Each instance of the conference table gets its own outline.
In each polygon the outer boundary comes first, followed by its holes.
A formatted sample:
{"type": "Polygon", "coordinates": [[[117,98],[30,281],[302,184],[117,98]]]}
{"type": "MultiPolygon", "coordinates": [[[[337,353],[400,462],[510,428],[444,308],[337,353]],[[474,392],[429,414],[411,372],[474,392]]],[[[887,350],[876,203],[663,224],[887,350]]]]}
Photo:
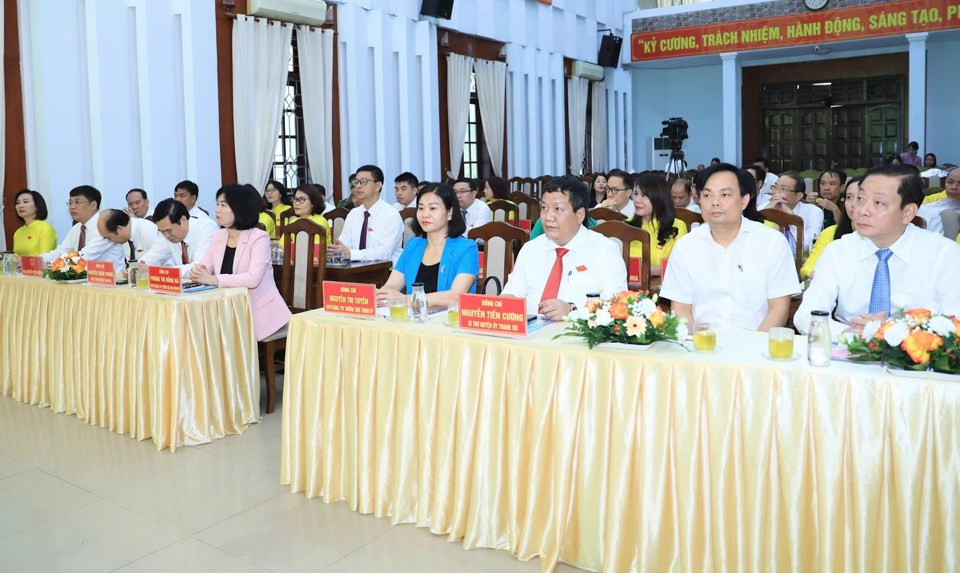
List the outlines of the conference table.
{"type": "Polygon", "coordinates": [[[797,360],[785,362],[765,360],[766,334],[719,330],[717,352],[697,353],[677,344],[659,343],[650,348],[588,348],[579,338],[554,338],[565,326],[555,322],[520,341],[461,332],[435,318],[426,324],[354,319],[317,311],[295,315],[289,326],[283,403],[281,483],[328,503],[344,500],[352,510],[422,527],[468,548],[485,547],[507,550],[523,561],[540,555],[544,572],[561,561],[593,571],[960,571],[960,386],[957,382],[900,377],[879,366],[835,361],[828,369],[807,366],[801,337],[796,339],[797,360]]]}
{"type": "Polygon", "coordinates": [[[0,395],[74,416],[84,421],[139,440],[152,439],[158,450],[205,443],[229,434],[243,433],[249,424],[259,421],[260,380],[255,339],[247,289],[218,289],[178,296],[159,294],[124,286],[110,287],[61,283],[47,279],[0,276],[0,395]]]}

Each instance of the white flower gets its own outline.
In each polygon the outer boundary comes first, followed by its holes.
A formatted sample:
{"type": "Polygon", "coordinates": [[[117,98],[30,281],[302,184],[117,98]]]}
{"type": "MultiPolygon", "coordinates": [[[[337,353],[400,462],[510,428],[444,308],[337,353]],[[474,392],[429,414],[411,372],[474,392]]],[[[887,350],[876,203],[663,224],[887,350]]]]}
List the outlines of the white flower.
{"type": "Polygon", "coordinates": [[[881,325],[881,322],[877,320],[873,320],[866,323],[863,329],[862,339],[869,341],[873,339],[876,335],[877,331],[881,325]]]}
{"type": "Polygon", "coordinates": [[[910,331],[909,327],[902,321],[896,321],[884,334],[884,340],[891,346],[895,347],[899,346],[908,335],[910,331]]]}
{"type": "Polygon", "coordinates": [[[599,309],[596,313],[596,324],[599,326],[608,326],[613,322],[613,318],[607,309],[603,308],[604,309],[599,309]]]}
{"type": "Polygon", "coordinates": [[[584,308],[578,308],[563,318],[565,320],[569,321],[580,320],[587,320],[590,313],[584,308]]]}
{"type": "Polygon", "coordinates": [[[656,304],[652,299],[646,298],[641,300],[636,303],[636,306],[640,313],[647,315],[653,312],[658,308],[656,304]]]}
{"type": "Polygon", "coordinates": [[[904,293],[892,294],[890,298],[891,303],[891,307],[901,312],[902,313],[908,307],[912,304],[912,300],[909,294],[904,293]]]}
{"type": "Polygon", "coordinates": [[[953,322],[948,318],[942,315],[935,315],[930,318],[928,324],[929,329],[941,336],[948,336],[955,333],[955,328],[953,322]]]}
{"type": "Polygon", "coordinates": [[[682,341],[686,339],[688,335],[688,330],[685,319],[681,319],[678,325],[677,330],[677,336],[678,340],[682,341]]]}

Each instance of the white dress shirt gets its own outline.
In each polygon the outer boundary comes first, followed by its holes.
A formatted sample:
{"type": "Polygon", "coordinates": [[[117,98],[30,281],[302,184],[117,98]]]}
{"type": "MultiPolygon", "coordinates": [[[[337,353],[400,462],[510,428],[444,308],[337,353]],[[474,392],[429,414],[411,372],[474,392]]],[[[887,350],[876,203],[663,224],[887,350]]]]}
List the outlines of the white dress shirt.
{"type": "MultiPolygon", "coordinates": [[[[487,205],[485,201],[476,198],[473,203],[466,209],[465,220],[467,231],[483,225],[492,221],[492,211],[487,205]]],[[[467,234],[465,231],[464,236],[467,234]]]]}
{"type": "Polygon", "coordinates": [[[405,205],[399,202],[395,202],[392,206],[399,211],[400,211],[406,208],[416,207],[416,198],[414,198],[409,205],[405,205]]]}
{"type": "Polygon", "coordinates": [[[190,217],[211,219],[208,213],[201,209],[199,205],[195,205],[189,212],[190,217]]]}
{"type": "Polygon", "coordinates": [[[795,264],[787,243],[779,232],[762,224],[742,218],[738,235],[729,246],[723,247],[713,239],[709,224],[705,223],[678,240],[672,251],[661,289],[661,296],[680,303],[691,304],[694,321],[712,323],[718,326],[754,330],[760,326],[769,309],[767,300],[796,294],[801,291],[795,264]]]}
{"type": "Polygon", "coordinates": [[[324,215],[329,212],[335,209],[336,208],[333,204],[329,202],[325,202],[324,205],[324,210],[321,215],[324,215]]]}
{"type": "Polygon", "coordinates": [[[361,205],[350,210],[345,220],[339,240],[351,250],[351,260],[362,261],[376,261],[390,260],[396,262],[402,251],[402,241],[404,226],[398,211],[381,198],[369,210],[370,215],[368,224],[366,249],[359,249],[361,232],[363,227],[364,215],[368,210],[361,205]]]}
{"type": "Polygon", "coordinates": [[[48,264],[57,258],[71,251],[78,251],[79,240],[82,226],[85,226],[85,249],[79,253],[87,259],[87,247],[93,246],[100,241],[104,241],[103,237],[100,235],[97,224],[100,214],[97,210],[85,224],[75,223],[67,233],[63,240],[54,250],[42,255],[43,262],[48,264]]]}
{"type": "MultiPolygon", "coordinates": [[[[960,314],[960,245],[939,235],[908,224],[903,234],[890,248],[894,252],[888,261],[891,299],[903,298],[907,303],[907,308],[924,308],[949,314],[960,314]]],[[[873,280],[878,261],[875,243],[855,233],[850,233],[828,245],[818,260],[813,279],[794,318],[794,323],[801,332],[808,332],[812,310],[835,311],[835,315],[841,322],[831,319],[831,332],[834,337],[848,327],[850,320],[868,312],[873,280]]]]}
{"type": "Polygon", "coordinates": [[[772,191],[772,187],[781,176],[768,171],[765,177],[763,186],[761,187],[758,198],[758,206],[761,202],[761,198],[765,198],[762,204],[769,202],[772,191]]]}
{"type": "Polygon", "coordinates": [[[943,235],[943,226],[942,219],[940,215],[941,211],[951,209],[960,211],[960,200],[948,197],[937,201],[921,205],[918,211],[918,216],[922,217],[926,222],[927,225],[926,230],[943,235]]]}
{"type": "Polygon", "coordinates": [[[632,200],[629,200],[624,207],[619,210],[619,212],[627,217],[627,221],[633,218],[635,214],[635,206],[632,200]]]}
{"type": "Polygon", "coordinates": [[[817,236],[823,231],[824,211],[820,208],[812,204],[802,202],[798,202],[796,206],[792,209],[794,213],[802,218],[804,222],[804,227],[803,231],[804,237],[804,250],[810,251],[817,236]]]}
{"type": "Polygon", "coordinates": [[[187,244],[189,264],[182,264],[182,249],[180,243],[173,243],[161,235],[153,243],[148,251],[139,259],[147,265],[156,266],[179,267],[182,279],[189,278],[190,271],[195,263],[203,258],[210,246],[213,236],[219,229],[218,225],[209,217],[197,218],[191,217],[189,221],[189,230],[183,241],[187,244]]]}
{"type": "Polygon", "coordinates": [[[130,241],[120,244],[109,240],[99,241],[85,249],[85,257],[89,260],[95,260],[113,262],[115,270],[125,268],[127,261],[140,260],[160,237],[155,224],[147,220],[131,217],[131,232],[130,241]],[[131,258],[130,243],[133,242],[136,257],[131,258]]]}
{"type": "Polygon", "coordinates": [[[701,213],[701,207],[691,199],[691,200],[688,205],[684,208],[692,212],[697,213],[701,213]]]}
{"type": "MultiPolygon", "coordinates": [[[[627,288],[626,270],[620,246],[611,239],[581,226],[576,236],[564,246],[569,250],[562,259],[564,271],[557,298],[582,308],[585,304],[587,295],[593,293],[612,295],[627,288]]],[[[527,298],[527,314],[537,314],[541,297],[557,257],[556,250],[559,246],[543,234],[528,242],[522,247],[513,270],[507,279],[502,294],[527,298]]]]}

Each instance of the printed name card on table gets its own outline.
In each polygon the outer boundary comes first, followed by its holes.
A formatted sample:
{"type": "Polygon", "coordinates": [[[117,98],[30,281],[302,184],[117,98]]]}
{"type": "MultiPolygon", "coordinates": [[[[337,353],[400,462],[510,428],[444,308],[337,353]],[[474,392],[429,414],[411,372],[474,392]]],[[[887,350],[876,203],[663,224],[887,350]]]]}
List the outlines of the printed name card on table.
{"type": "Polygon", "coordinates": [[[114,271],[114,264],[111,262],[90,260],[87,265],[88,284],[104,286],[116,286],[116,281],[114,271]]]}
{"type": "Polygon", "coordinates": [[[333,281],[323,281],[323,307],[325,312],[364,318],[374,318],[376,314],[376,303],[375,286],[371,284],[353,283],[333,281]]]}
{"type": "Polygon", "coordinates": [[[148,286],[150,290],[161,293],[176,294],[181,294],[182,290],[180,274],[180,269],[177,267],[160,267],[150,266],[148,273],[148,286]]]}
{"type": "Polygon", "coordinates": [[[502,336],[523,337],[527,336],[527,328],[526,299],[514,297],[470,294],[459,294],[459,329],[502,336]]]}
{"type": "Polygon", "coordinates": [[[21,262],[22,274],[27,277],[36,277],[41,278],[43,275],[43,270],[44,266],[42,258],[39,256],[21,256],[21,262]]]}
{"type": "MultiPolygon", "coordinates": [[[[628,283],[632,284],[641,283],[641,259],[638,257],[630,257],[628,271],[628,283]]],[[[648,285],[643,285],[644,288],[648,288],[648,285]]]]}

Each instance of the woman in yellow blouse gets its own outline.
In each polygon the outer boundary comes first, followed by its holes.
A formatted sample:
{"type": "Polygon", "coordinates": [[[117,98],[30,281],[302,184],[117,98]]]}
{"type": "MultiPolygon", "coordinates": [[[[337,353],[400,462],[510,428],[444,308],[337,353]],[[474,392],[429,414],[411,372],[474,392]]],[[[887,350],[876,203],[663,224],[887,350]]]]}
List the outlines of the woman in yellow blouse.
{"type": "MultiPolygon", "coordinates": [[[[648,175],[639,177],[632,196],[636,213],[629,223],[648,232],[651,239],[651,255],[650,266],[651,276],[660,276],[662,260],[669,258],[676,241],[687,233],[686,225],[680,220],[675,218],[675,212],[670,195],[670,186],[666,180],[656,176],[648,175]]],[[[635,242],[631,246],[631,257],[641,257],[641,245],[635,242]]]]}
{"type": "MultiPolygon", "coordinates": [[[[323,227],[326,231],[326,241],[328,246],[332,240],[331,233],[328,221],[321,214],[326,207],[319,190],[315,185],[309,184],[303,184],[298,186],[295,192],[293,202],[294,204],[293,209],[296,216],[289,219],[288,224],[300,218],[305,218],[323,227]]],[[[284,245],[285,236],[281,236],[279,241],[281,245],[284,245]]]]}
{"type": "MultiPolygon", "coordinates": [[[[283,184],[275,180],[268,180],[263,196],[267,203],[269,209],[273,210],[274,224],[275,229],[280,227],[281,221],[281,214],[290,209],[292,204],[289,192],[283,184]]],[[[275,231],[270,234],[271,238],[276,238],[275,231]]]]}
{"type": "Polygon", "coordinates": [[[840,208],[840,217],[837,223],[824,229],[818,237],[813,246],[810,254],[802,266],[800,272],[800,279],[804,280],[813,274],[818,259],[829,243],[842,237],[854,231],[853,220],[854,197],[857,193],[863,177],[856,177],[847,181],[846,188],[838,203],[840,208]]]}
{"type": "Polygon", "coordinates": [[[35,191],[24,189],[15,196],[15,207],[16,215],[25,224],[15,231],[13,238],[13,250],[16,255],[25,256],[37,256],[54,250],[57,245],[57,236],[55,230],[46,220],[48,213],[45,201],[41,195],[35,191]]]}

